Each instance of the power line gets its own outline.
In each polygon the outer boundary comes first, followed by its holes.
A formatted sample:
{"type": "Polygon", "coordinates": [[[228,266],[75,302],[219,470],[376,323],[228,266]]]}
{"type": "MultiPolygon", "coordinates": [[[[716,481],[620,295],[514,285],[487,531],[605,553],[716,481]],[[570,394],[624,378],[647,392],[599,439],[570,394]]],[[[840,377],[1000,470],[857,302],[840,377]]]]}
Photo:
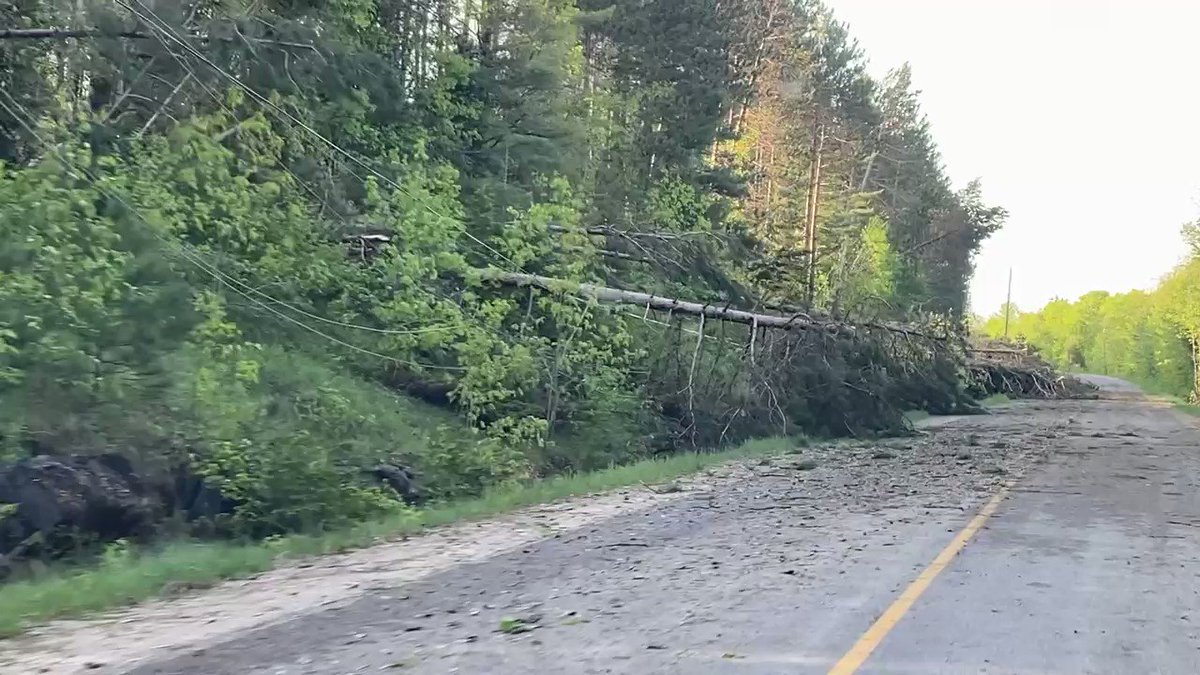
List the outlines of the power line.
{"type": "MultiPolygon", "coordinates": [[[[288,111],[261,94],[214,62],[181,37],[174,29],[149,7],[139,0],[133,0],[145,13],[140,12],[131,4],[122,0],[114,0],[117,4],[128,10],[152,29],[165,35],[193,56],[249,95],[258,102],[327,145],[334,151],[348,159],[391,187],[418,203],[433,216],[444,219],[452,219],[445,214],[439,212],[423,200],[419,200],[401,184],[376,169],[364,160],[339,145],[288,111]]],[[[464,226],[460,230],[463,235],[510,266],[509,272],[527,273],[524,268],[486,242],[474,235],[464,226]]],[[[582,300],[568,295],[569,299],[577,304],[584,304],[582,300]]],[[[351,172],[357,178],[363,178],[351,172]]]]}
{"type": "MultiPolygon", "coordinates": [[[[450,216],[439,212],[423,200],[418,199],[401,184],[376,169],[364,160],[339,145],[288,111],[261,94],[211,60],[181,37],[173,28],[151,9],[139,0],[133,0],[144,12],[123,0],[114,0],[157,33],[164,35],[198,60],[232,83],[262,105],[266,106],[287,121],[313,136],[331,149],[365,170],[394,189],[418,203],[433,216],[444,219],[453,220],[450,216]]],[[[459,231],[466,237],[510,266],[509,271],[526,273],[522,267],[486,242],[474,235],[464,226],[459,231]]],[[[577,297],[567,295],[563,297],[578,305],[587,306],[586,302],[577,297]]],[[[178,62],[179,58],[163,41],[163,45],[178,62]]],[[[346,169],[358,180],[367,181],[352,170],[346,169]]],[[[209,94],[219,99],[211,90],[209,94]]]]}
{"type": "Polygon", "coordinates": [[[118,202],[137,218],[155,237],[166,244],[168,252],[176,254],[220,282],[224,283],[233,291],[263,309],[316,335],[354,351],[385,360],[403,364],[413,368],[456,371],[466,371],[462,366],[445,366],[420,363],[385,355],[336,338],[278,310],[237,287],[246,285],[210,266],[196,256],[187,252],[186,244],[174,251],[174,242],[158,233],[139,211],[121,196],[104,188],[98,179],[87,170],[74,165],[66,160],[59,149],[49,144],[33,127],[28,120],[33,118],[5,89],[0,90],[7,102],[0,100],[0,105],[57,160],[68,173],[74,177],[80,174],[100,193],[118,202]]]}
{"type": "Polygon", "coordinates": [[[73,29],[35,28],[33,29],[0,29],[0,39],[71,39],[105,37],[113,38],[148,39],[148,35],[139,31],[117,31],[107,32],[96,29],[73,29]]]}
{"type": "MultiPolygon", "coordinates": [[[[144,40],[153,39],[153,35],[140,31],[107,31],[93,28],[71,29],[47,28],[31,28],[29,29],[0,29],[0,40],[57,40],[106,38],[144,40]]],[[[317,51],[315,44],[241,36],[240,39],[267,45],[317,51]]],[[[200,39],[205,40],[215,39],[224,42],[234,42],[235,38],[229,37],[212,38],[207,36],[196,36],[200,39]]]]}
{"type": "MultiPolygon", "coordinates": [[[[401,184],[375,169],[362,159],[339,145],[288,111],[267,98],[215,63],[177,34],[159,15],[139,1],[136,2],[144,12],[121,0],[116,2],[149,26],[154,35],[168,52],[236,121],[238,117],[223,104],[219,96],[208,87],[166,43],[164,36],[249,95],[252,99],[270,109],[277,115],[313,136],[337,153],[365,170],[394,189],[420,204],[429,213],[440,218],[449,218],[423,201],[417,199],[401,184]]],[[[222,272],[187,251],[185,243],[179,254],[189,262],[228,286],[241,296],[275,315],[344,346],[379,358],[400,362],[404,361],[368,350],[327,335],[300,321],[283,313],[251,296],[258,295],[273,303],[314,320],[342,327],[392,335],[412,335],[449,329],[438,327],[414,331],[397,331],[358,325],[326,318],[272,297],[222,272]]],[[[522,269],[514,261],[464,228],[462,234],[492,254],[517,270],[522,269]]],[[[66,162],[55,152],[57,158],[66,168],[78,170],[104,194],[103,189],[91,174],[66,162]]],[[[120,196],[109,194],[123,204],[144,222],[144,218],[120,196]]],[[[412,366],[417,367],[465,370],[461,368],[428,365],[408,362],[412,366]]],[[[302,186],[309,187],[287,167],[281,167],[302,186]]],[[[578,304],[587,304],[581,299],[569,295],[565,297],[578,304]]],[[[488,326],[482,326],[504,341],[504,337],[488,326]]],[[[363,177],[350,170],[351,175],[365,182],[363,177]]],[[[22,122],[27,129],[37,137],[30,127],[22,122]]]]}
{"type": "MultiPolygon", "coordinates": [[[[175,60],[182,70],[201,87],[218,106],[238,124],[242,122],[237,113],[228,106],[220,95],[207,85],[202,78],[198,77],[187,61],[169,46],[162,38],[159,33],[155,33],[155,38],[167,53],[175,60]]],[[[411,335],[436,332],[455,328],[451,325],[415,331],[393,331],[333,321],[316,315],[308,316],[322,321],[356,329],[395,335],[411,335]]],[[[316,191],[281,160],[277,160],[276,165],[291,177],[301,187],[316,200],[323,201],[316,191]]],[[[507,338],[482,322],[478,322],[480,327],[490,332],[502,342],[508,342],[507,338]]],[[[350,228],[353,224],[334,208],[333,214],[345,227],[350,228]]],[[[432,289],[433,294],[453,304],[458,304],[455,300],[439,290],[432,289]]],[[[347,166],[346,171],[359,181],[365,183],[366,179],[347,166]]],[[[303,310],[288,306],[293,310],[304,314],[303,310]]],[[[459,309],[465,311],[465,308],[459,305],[459,309]]]]}
{"type": "MultiPolygon", "coordinates": [[[[326,318],[261,292],[235,278],[223,274],[215,265],[211,265],[216,272],[223,275],[226,283],[238,285],[250,292],[265,298],[274,304],[285,307],[292,311],[314,320],[344,328],[394,336],[412,336],[452,330],[456,326],[450,325],[436,326],[412,330],[404,330],[384,329],[326,318]]],[[[221,97],[204,83],[181,57],[166,44],[156,33],[154,37],[189,76],[198,83],[213,100],[239,125],[242,121],[238,115],[225,104],[221,97]]],[[[317,196],[310,186],[283,163],[279,162],[280,168],[290,176],[302,187],[315,197],[317,196]]],[[[164,106],[168,103],[162,102],[164,106]]]]}
{"type": "MultiPolygon", "coordinates": [[[[402,194],[419,203],[432,215],[440,218],[449,219],[447,215],[440,213],[424,201],[418,199],[399,183],[376,169],[353,153],[343,148],[320,132],[249,86],[214,62],[181,37],[152,10],[138,0],[134,0],[146,13],[141,12],[132,5],[122,0],[115,0],[116,3],[132,13],[154,30],[161,32],[197,59],[242,90],[258,102],[327,145],[332,149],[402,194]]],[[[511,271],[523,271],[520,266],[496,249],[471,233],[464,227],[461,233],[498,258],[512,266],[511,271]]]]}

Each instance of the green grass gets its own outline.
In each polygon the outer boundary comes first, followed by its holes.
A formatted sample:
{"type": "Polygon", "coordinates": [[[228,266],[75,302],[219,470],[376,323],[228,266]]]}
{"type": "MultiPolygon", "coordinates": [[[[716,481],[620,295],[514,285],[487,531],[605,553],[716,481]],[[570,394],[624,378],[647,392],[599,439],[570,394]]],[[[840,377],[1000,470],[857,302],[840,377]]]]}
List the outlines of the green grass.
{"type": "Polygon", "coordinates": [[[1163,393],[1148,392],[1150,400],[1170,405],[1174,410],[1190,416],[1200,417],[1200,406],[1191,403],[1185,398],[1172,393],[1163,393]]]}
{"type": "Polygon", "coordinates": [[[924,410],[915,410],[911,411],[906,411],[903,416],[911,423],[916,423],[931,417],[930,413],[924,410]]]}
{"type": "Polygon", "coordinates": [[[1186,415],[1194,417],[1200,417],[1200,405],[1189,403],[1188,399],[1171,393],[1157,393],[1149,392],[1152,400],[1168,404],[1175,410],[1186,415]]]}
{"type": "Polygon", "coordinates": [[[209,543],[193,541],[171,542],[155,549],[140,552],[113,546],[96,565],[85,569],[57,569],[34,578],[0,586],[0,637],[15,636],[31,626],[57,618],[76,617],[183,590],[209,586],[223,580],[255,576],[289,559],[359,548],[394,537],[415,534],[426,528],[505,513],[517,508],[644,483],[661,483],[736,459],[784,454],[805,442],[801,439],[774,438],[753,440],[725,452],[681,454],[660,459],[651,459],[594,472],[569,475],[494,488],[477,498],[454,502],[318,535],[294,535],[258,543],[209,543]]]}
{"type": "Polygon", "coordinates": [[[1176,400],[1172,402],[1173,408],[1178,411],[1191,416],[1200,417],[1200,406],[1186,403],[1181,400],[1176,400]]]}

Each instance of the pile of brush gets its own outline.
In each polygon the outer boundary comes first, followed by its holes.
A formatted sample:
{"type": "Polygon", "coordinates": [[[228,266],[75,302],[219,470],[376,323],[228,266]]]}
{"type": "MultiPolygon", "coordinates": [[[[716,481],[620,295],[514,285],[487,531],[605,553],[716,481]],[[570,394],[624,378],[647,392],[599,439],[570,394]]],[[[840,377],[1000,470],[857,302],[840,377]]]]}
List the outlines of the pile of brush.
{"type": "Polygon", "coordinates": [[[969,391],[978,398],[1001,394],[1016,398],[1062,399],[1072,398],[1091,398],[1096,396],[1096,387],[1077,378],[1058,372],[1055,366],[1040,357],[1034,349],[1027,345],[994,341],[974,342],[970,346],[966,365],[969,391]]]}

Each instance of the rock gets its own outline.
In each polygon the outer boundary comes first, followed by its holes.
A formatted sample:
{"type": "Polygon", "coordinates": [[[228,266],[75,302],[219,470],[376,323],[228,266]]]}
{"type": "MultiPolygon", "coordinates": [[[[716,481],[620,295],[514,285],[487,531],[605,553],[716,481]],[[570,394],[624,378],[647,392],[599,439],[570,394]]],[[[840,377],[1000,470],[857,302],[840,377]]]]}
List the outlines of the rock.
{"type": "Polygon", "coordinates": [[[196,475],[186,467],[179,467],[174,471],[170,485],[160,488],[166,497],[172,514],[181,514],[188,522],[204,519],[213,519],[220,515],[232,513],[237,506],[237,502],[224,496],[220,491],[208,485],[201,477],[196,475]]]}
{"type": "Polygon", "coordinates": [[[16,505],[16,510],[0,521],[0,563],[32,556],[52,558],[74,550],[81,544],[147,537],[153,535],[164,518],[177,514],[190,522],[232,512],[237,505],[184,466],[168,474],[150,477],[140,474],[128,458],[119,454],[106,453],[94,455],[40,455],[0,468],[0,504],[16,505]]]}
{"type": "Polygon", "coordinates": [[[71,455],[67,456],[40,455],[0,469],[0,503],[17,504],[16,511],[0,522],[0,555],[21,554],[35,535],[42,534],[41,548],[54,547],[48,541],[55,536],[81,533],[101,541],[149,535],[167,511],[160,495],[137,476],[130,461],[118,455],[105,454],[92,456],[71,455]]]}
{"type": "Polygon", "coordinates": [[[406,467],[389,464],[381,464],[374,467],[370,472],[375,478],[395,491],[405,503],[411,505],[419,503],[422,499],[421,493],[415,482],[415,475],[406,467]]]}

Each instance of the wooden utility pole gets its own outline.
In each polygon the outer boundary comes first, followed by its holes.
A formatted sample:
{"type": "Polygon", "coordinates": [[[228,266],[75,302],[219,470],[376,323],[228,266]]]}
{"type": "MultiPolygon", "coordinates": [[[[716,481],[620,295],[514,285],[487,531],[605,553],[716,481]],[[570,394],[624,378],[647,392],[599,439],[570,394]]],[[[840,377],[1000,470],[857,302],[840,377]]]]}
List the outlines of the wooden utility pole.
{"type": "Polygon", "coordinates": [[[1009,329],[1011,309],[1012,274],[1012,269],[1010,266],[1006,301],[1004,309],[1005,313],[1004,332],[1004,337],[1006,341],[1009,337],[1009,329]]]}

